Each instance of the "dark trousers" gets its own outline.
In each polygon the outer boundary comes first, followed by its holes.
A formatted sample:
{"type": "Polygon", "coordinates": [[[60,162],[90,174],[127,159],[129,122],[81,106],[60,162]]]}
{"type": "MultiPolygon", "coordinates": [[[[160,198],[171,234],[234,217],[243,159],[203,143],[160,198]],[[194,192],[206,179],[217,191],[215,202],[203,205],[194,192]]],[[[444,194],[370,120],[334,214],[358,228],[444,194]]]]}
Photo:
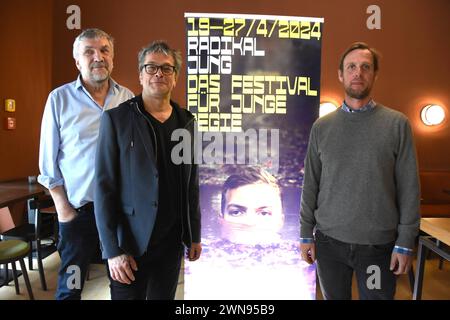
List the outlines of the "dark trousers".
{"type": "Polygon", "coordinates": [[[58,249],[61,259],[61,264],[58,275],[57,291],[55,297],[58,300],[80,300],[82,291],[88,268],[95,254],[99,252],[99,238],[96,226],[93,206],[92,203],[77,209],[77,216],[72,220],[68,222],[59,222],[59,238],[58,249]]]}
{"type": "Polygon", "coordinates": [[[396,277],[390,269],[390,262],[394,244],[392,243],[381,245],[362,245],[345,243],[329,237],[317,230],[315,237],[316,248],[317,270],[320,285],[324,299],[331,300],[350,300],[352,292],[351,288],[352,282],[353,272],[355,272],[358,286],[359,296],[360,300],[390,300],[394,299],[396,284],[396,277]]]}
{"type": "Polygon", "coordinates": [[[129,284],[125,284],[112,280],[109,271],[109,267],[107,267],[110,284],[111,300],[174,300],[176,291],[183,253],[183,247],[181,243],[161,243],[149,247],[143,256],[135,258],[137,264],[138,270],[133,272],[136,280],[129,284]]]}

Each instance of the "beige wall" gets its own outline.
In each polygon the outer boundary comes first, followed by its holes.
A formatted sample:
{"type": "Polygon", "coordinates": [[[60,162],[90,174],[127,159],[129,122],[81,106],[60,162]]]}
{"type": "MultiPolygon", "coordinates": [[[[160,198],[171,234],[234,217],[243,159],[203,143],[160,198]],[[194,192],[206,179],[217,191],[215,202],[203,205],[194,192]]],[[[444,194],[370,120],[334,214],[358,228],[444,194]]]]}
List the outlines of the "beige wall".
{"type": "MultiPolygon", "coordinates": [[[[343,96],[340,84],[337,79],[337,67],[339,54],[353,41],[366,41],[383,53],[379,77],[373,93],[376,100],[406,114],[412,123],[416,139],[421,170],[450,170],[450,121],[440,128],[430,129],[420,123],[419,115],[422,105],[430,103],[439,103],[447,107],[447,116],[450,117],[449,91],[449,48],[448,35],[450,16],[450,0],[398,0],[394,1],[352,0],[291,0],[275,1],[271,0],[251,1],[233,0],[221,1],[201,0],[191,1],[167,0],[158,2],[143,0],[56,0],[21,1],[2,1],[0,5],[1,37],[2,43],[0,65],[0,95],[2,99],[9,97],[16,98],[18,129],[10,132],[0,128],[0,181],[37,173],[40,120],[47,95],[52,88],[75,79],[77,73],[71,53],[73,40],[80,31],[66,29],[67,5],[76,4],[81,8],[82,28],[99,27],[112,34],[116,40],[116,53],[113,77],[120,83],[139,93],[140,89],[136,69],[137,53],[142,46],[155,39],[165,39],[185,53],[184,12],[248,13],[278,15],[324,17],[325,21],[323,36],[321,90],[322,99],[330,98],[340,102],[343,96]],[[382,30],[367,30],[366,25],[366,7],[374,3],[381,7],[382,30]]],[[[185,105],[185,76],[181,75],[173,98],[185,105]]],[[[0,113],[3,119],[6,114],[2,108],[0,113]]]]}

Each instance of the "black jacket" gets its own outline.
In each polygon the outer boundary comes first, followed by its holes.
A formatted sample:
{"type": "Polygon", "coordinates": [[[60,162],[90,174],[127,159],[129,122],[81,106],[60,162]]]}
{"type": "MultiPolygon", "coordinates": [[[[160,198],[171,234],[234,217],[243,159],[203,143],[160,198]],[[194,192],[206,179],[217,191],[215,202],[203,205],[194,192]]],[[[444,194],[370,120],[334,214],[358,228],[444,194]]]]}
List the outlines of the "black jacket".
{"type": "MultiPolygon", "coordinates": [[[[102,247],[102,255],[105,259],[117,256],[124,253],[134,256],[140,256],[145,252],[150,239],[158,209],[158,175],[156,159],[156,151],[153,147],[151,132],[148,128],[149,124],[143,113],[144,108],[141,96],[136,96],[113,109],[105,111],[101,119],[98,145],[96,158],[95,207],[96,221],[102,247]]],[[[195,121],[193,115],[188,111],[179,107],[176,103],[170,102],[184,128],[188,130],[190,135],[191,160],[181,165],[182,185],[173,187],[181,191],[182,241],[189,248],[192,242],[200,242],[200,220],[198,167],[194,162],[194,135],[195,121]]]]}

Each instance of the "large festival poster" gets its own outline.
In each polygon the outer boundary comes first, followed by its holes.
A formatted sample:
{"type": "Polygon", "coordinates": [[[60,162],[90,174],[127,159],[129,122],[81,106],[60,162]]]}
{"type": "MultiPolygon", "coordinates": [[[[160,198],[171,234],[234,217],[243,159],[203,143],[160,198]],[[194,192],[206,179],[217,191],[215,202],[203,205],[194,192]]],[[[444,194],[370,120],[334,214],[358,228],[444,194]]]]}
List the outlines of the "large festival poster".
{"type": "Polygon", "coordinates": [[[187,107],[197,119],[196,148],[195,161],[199,164],[200,184],[200,202],[202,214],[202,257],[196,262],[185,261],[185,299],[315,299],[315,267],[301,260],[298,244],[299,234],[299,215],[304,162],[310,129],[319,113],[321,44],[324,19],[302,17],[185,13],[187,39],[187,107]]]}

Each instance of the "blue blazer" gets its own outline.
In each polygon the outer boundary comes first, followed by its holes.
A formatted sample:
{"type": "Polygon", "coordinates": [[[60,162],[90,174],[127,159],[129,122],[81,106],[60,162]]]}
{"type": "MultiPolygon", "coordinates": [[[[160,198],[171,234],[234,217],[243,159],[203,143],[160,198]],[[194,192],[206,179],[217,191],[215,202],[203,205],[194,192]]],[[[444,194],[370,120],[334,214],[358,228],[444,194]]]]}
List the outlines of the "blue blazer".
{"type": "MultiPolygon", "coordinates": [[[[94,201],[96,222],[99,233],[103,259],[111,258],[125,253],[134,256],[141,256],[147,248],[152,232],[158,209],[158,173],[155,154],[153,147],[151,131],[147,120],[142,113],[144,109],[141,95],[120,104],[117,108],[105,111],[101,119],[96,159],[96,176],[94,201]]],[[[174,190],[180,190],[182,202],[182,237],[184,245],[189,248],[192,242],[200,242],[200,218],[198,172],[198,167],[194,162],[193,141],[191,141],[191,162],[181,164],[182,186],[174,186],[174,190]]],[[[184,127],[190,131],[193,140],[195,122],[192,114],[188,111],[171,102],[173,108],[184,127]]]]}

